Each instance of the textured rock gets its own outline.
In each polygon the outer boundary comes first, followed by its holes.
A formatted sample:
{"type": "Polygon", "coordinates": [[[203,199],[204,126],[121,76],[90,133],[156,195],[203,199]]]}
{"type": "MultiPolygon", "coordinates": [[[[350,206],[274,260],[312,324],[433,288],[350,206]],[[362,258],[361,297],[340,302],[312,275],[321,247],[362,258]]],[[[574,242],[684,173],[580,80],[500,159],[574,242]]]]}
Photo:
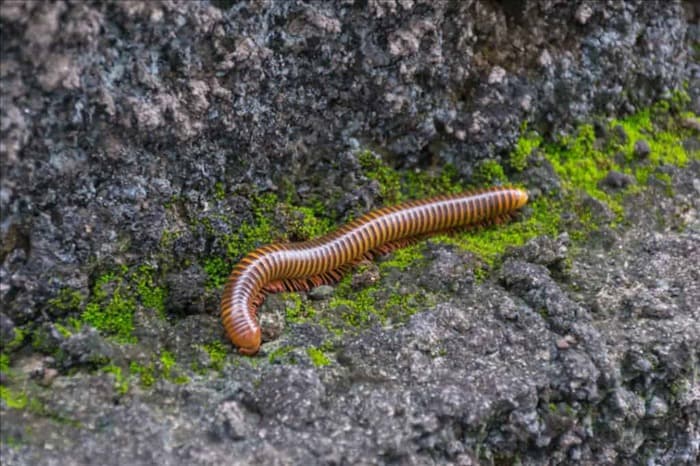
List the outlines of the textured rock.
{"type": "MultiPolygon", "coordinates": [[[[3,2],[0,6],[0,98],[0,240],[0,341],[10,369],[2,374],[0,456],[6,465],[353,464],[508,464],[625,463],[692,464],[700,454],[700,392],[691,383],[700,361],[699,164],[665,169],[657,195],[651,190],[623,202],[627,223],[620,229],[602,228],[574,246],[568,234],[537,237],[486,267],[473,253],[429,242],[421,263],[388,274],[405,296],[434,294],[436,305],[424,305],[401,321],[369,316],[376,325],[340,336],[304,323],[285,326],[285,310],[305,305],[278,297],[265,304],[269,342],[257,360],[232,355],[215,314],[220,283],[209,283],[206,267],[229,267],[225,238],[235,237],[258,215],[254,199],[268,192],[302,201],[316,199],[332,221],[341,221],[384,203],[382,185],[364,174],[358,152],[372,147],[404,171],[451,163],[461,179],[474,183],[481,161],[505,162],[525,123],[546,135],[564,134],[595,115],[617,116],[644,108],[688,81],[689,109],[700,113],[700,71],[690,43],[700,36],[693,3],[631,1],[513,2],[400,0],[272,1],[247,2],[3,2]],[[117,293],[120,280],[101,287],[99,277],[123,266],[140,285],[155,279],[168,296],[142,296],[133,310],[136,342],[120,345],[89,326],[69,325],[103,292],[117,293]]],[[[562,196],[562,185],[552,166],[535,150],[520,178],[534,198],[562,196]]],[[[617,216],[602,200],[584,195],[580,208],[602,224],[611,224],[617,216]]],[[[321,286],[311,294],[329,322],[352,303],[331,307],[334,294],[321,286]]],[[[372,265],[352,278],[349,286],[361,290],[377,284],[380,266],[372,265]]],[[[611,171],[603,186],[615,192],[629,184],[625,175],[611,171]]],[[[650,144],[638,139],[634,148],[640,159],[650,159],[650,144]]],[[[619,126],[608,135],[621,143],[631,137],[619,126]]],[[[293,221],[292,215],[273,211],[272,222],[293,221]]],[[[687,151],[698,148],[697,134],[683,141],[687,151]]],[[[697,119],[685,118],[684,128],[697,132],[697,119]]]]}

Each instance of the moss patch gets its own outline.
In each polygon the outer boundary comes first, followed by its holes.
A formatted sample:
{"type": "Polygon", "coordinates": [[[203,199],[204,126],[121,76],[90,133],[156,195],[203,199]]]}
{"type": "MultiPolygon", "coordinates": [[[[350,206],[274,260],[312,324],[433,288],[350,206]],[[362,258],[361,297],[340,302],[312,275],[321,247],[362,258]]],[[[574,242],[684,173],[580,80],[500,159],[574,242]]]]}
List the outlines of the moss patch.
{"type": "Polygon", "coordinates": [[[4,402],[7,407],[15,409],[24,409],[28,404],[28,398],[27,394],[20,391],[15,391],[3,385],[0,385],[0,399],[4,402]]]}
{"type": "MultiPolygon", "coordinates": [[[[584,194],[602,202],[616,215],[610,226],[614,227],[624,220],[625,215],[622,202],[625,195],[643,190],[652,176],[670,186],[670,176],[662,170],[665,165],[684,167],[691,160],[698,160],[698,153],[689,153],[683,146],[683,139],[690,135],[690,130],[679,127],[676,104],[661,102],[650,109],[646,109],[626,118],[609,120],[604,131],[610,135],[604,139],[597,138],[592,125],[582,125],[575,135],[563,137],[555,142],[542,145],[542,152],[560,178],[565,193],[567,210],[575,212],[584,228],[594,230],[599,227],[582,200],[584,194]],[[637,182],[628,187],[611,193],[603,188],[601,183],[611,170],[627,174],[637,182]],[[648,145],[649,153],[645,156],[636,155],[635,145],[639,143],[648,145]]],[[[576,238],[576,231],[571,237],[576,238]]]]}
{"type": "Polygon", "coordinates": [[[166,293],[164,288],[155,285],[154,280],[155,269],[149,265],[140,265],[134,274],[133,279],[136,285],[137,294],[142,304],[147,308],[155,311],[161,318],[165,318],[165,301],[166,293]]]}
{"type": "Polygon", "coordinates": [[[226,259],[221,257],[211,257],[204,260],[202,265],[204,270],[207,275],[207,288],[218,290],[224,285],[232,267],[226,259]]]}
{"type": "MultiPolygon", "coordinates": [[[[70,328],[79,330],[83,324],[91,325],[121,343],[132,343],[136,341],[133,335],[134,325],[134,313],[138,303],[157,314],[160,318],[165,318],[165,305],[166,293],[165,288],[156,284],[156,268],[147,264],[130,267],[123,266],[98,277],[80,315],[80,320],[70,315],[66,321],[68,325],[62,327],[66,334],[70,334],[70,328]]],[[[84,299],[80,293],[64,288],[50,305],[63,310],[79,311],[84,299]]]]}
{"type": "Polygon", "coordinates": [[[120,367],[112,364],[103,367],[102,371],[113,375],[115,380],[114,387],[118,394],[123,395],[127,393],[129,389],[128,377],[124,376],[120,367]]]}
{"type": "Polygon", "coordinates": [[[297,361],[293,354],[294,347],[290,346],[281,346],[271,351],[268,357],[268,362],[271,364],[275,364],[284,362],[290,364],[297,364],[297,361]]]}
{"type": "Polygon", "coordinates": [[[317,367],[321,367],[329,365],[331,362],[329,358],[327,357],[322,349],[314,347],[307,348],[307,353],[313,365],[317,367]]]}
{"type": "Polygon", "coordinates": [[[170,352],[165,350],[160,353],[159,362],[160,373],[163,378],[177,384],[183,384],[189,382],[189,378],[181,372],[174,355],[170,352]]]}
{"type": "Polygon", "coordinates": [[[78,311],[81,309],[84,298],[81,292],[68,288],[61,289],[56,297],[48,301],[49,308],[52,308],[61,313],[65,313],[78,311]]]}
{"type": "Polygon", "coordinates": [[[423,258],[423,255],[425,247],[424,243],[419,243],[395,250],[385,260],[380,263],[380,269],[392,268],[396,268],[400,270],[404,270],[411,265],[423,258]]]}
{"type": "Polygon", "coordinates": [[[352,327],[363,327],[370,323],[372,315],[378,316],[378,312],[375,307],[375,301],[374,294],[377,290],[377,286],[369,286],[353,294],[351,288],[351,275],[347,275],[339,282],[335,292],[335,296],[330,299],[329,306],[332,312],[336,312],[345,323],[352,327]]]}
{"type": "Polygon", "coordinates": [[[181,372],[173,354],[167,351],[162,351],[156,360],[146,364],[142,364],[132,361],[129,366],[130,375],[138,378],[141,386],[145,388],[151,388],[157,380],[162,379],[179,384],[183,384],[189,382],[189,378],[181,372]]]}
{"type": "Polygon", "coordinates": [[[509,157],[510,166],[517,171],[523,171],[527,165],[528,157],[542,144],[542,138],[535,132],[527,130],[527,124],[523,124],[521,128],[521,135],[518,140],[515,148],[511,153],[509,157]]]}
{"type": "Polygon", "coordinates": [[[442,235],[434,240],[442,243],[451,244],[475,254],[490,266],[510,247],[514,247],[522,245],[530,239],[542,235],[556,236],[559,230],[559,226],[562,209],[561,203],[547,198],[541,198],[529,204],[532,214],[528,217],[521,220],[504,224],[475,229],[454,235],[442,235]]]}
{"type": "Polygon", "coordinates": [[[3,349],[5,351],[11,352],[14,351],[22,346],[24,342],[27,335],[27,331],[19,327],[15,327],[13,330],[13,338],[7,343],[3,349]]]}
{"type": "MultiPolygon", "coordinates": [[[[205,231],[224,245],[226,249],[226,257],[215,256],[202,259],[202,266],[208,277],[207,288],[217,291],[224,284],[234,264],[244,256],[259,247],[270,243],[276,240],[283,241],[301,241],[320,236],[330,230],[333,224],[329,218],[322,213],[323,207],[315,201],[314,206],[294,206],[287,202],[280,201],[276,195],[271,193],[252,196],[252,221],[246,221],[235,227],[233,233],[223,234],[216,231],[211,225],[211,221],[205,218],[200,222],[204,227],[205,231]]],[[[223,217],[218,219],[226,224],[231,225],[231,220],[223,217]]]]}
{"type": "Polygon", "coordinates": [[[152,387],[156,380],[155,371],[153,364],[147,365],[143,365],[136,362],[132,361],[129,366],[130,373],[138,377],[141,387],[148,388],[152,387]]]}
{"type": "Polygon", "coordinates": [[[114,273],[109,273],[100,277],[94,285],[92,295],[82,315],[83,321],[101,331],[114,336],[118,342],[125,343],[136,341],[132,334],[134,329],[133,316],[135,309],[135,301],[129,294],[123,277],[114,273]],[[107,291],[109,286],[111,290],[107,291]]]}
{"type": "Polygon", "coordinates": [[[507,182],[507,178],[504,170],[501,164],[496,161],[491,159],[487,159],[479,162],[476,167],[474,181],[478,185],[485,185],[502,184],[507,182]]]}
{"type": "Polygon", "coordinates": [[[281,296],[286,302],[285,311],[285,320],[289,323],[299,323],[306,322],[314,318],[316,314],[315,309],[309,304],[304,302],[299,294],[300,293],[282,293],[281,296]]]}
{"type": "Polygon", "coordinates": [[[575,136],[562,138],[558,143],[549,144],[544,147],[545,155],[562,181],[562,185],[569,194],[575,197],[571,199],[572,203],[583,192],[607,205],[617,216],[618,221],[622,219],[623,211],[620,196],[614,196],[600,188],[600,184],[610,170],[619,168],[610,155],[596,148],[595,144],[596,138],[594,129],[592,125],[582,125],[575,136]]]}
{"type": "Polygon", "coordinates": [[[203,348],[207,353],[209,355],[210,365],[211,368],[218,371],[223,368],[226,356],[226,349],[223,344],[219,341],[215,341],[204,345],[203,344],[203,348]]]}
{"type": "MultiPolygon", "coordinates": [[[[406,322],[410,316],[434,304],[434,298],[432,294],[421,291],[410,291],[400,290],[400,283],[391,284],[382,278],[377,284],[354,290],[351,285],[353,276],[349,275],[341,280],[337,287],[334,297],[330,299],[328,305],[331,313],[342,321],[342,326],[339,330],[345,331],[352,329],[363,329],[376,324],[382,325],[406,322]]],[[[335,327],[330,327],[329,330],[338,330],[337,323],[335,327]]]]}
{"type": "Polygon", "coordinates": [[[310,207],[298,207],[285,203],[280,205],[281,214],[287,219],[287,235],[290,240],[299,241],[318,237],[326,233],[331,230],[333,225],[329,218],[320,217],[316,210],[310,207]]]}
{"type": "Polygon", "coordinates": [[[390,167],[378,156],[368,150],[366,150],[358,154],[358,161],[364,173],[369,179],[378,181],[382,198],[387,203],[395,203],[401,200],[401,180],[398,172],[390,167]]]}
{"type": "Polygon", "coordinates": [[[9,355],[5,353],[0,353],[0,372],[4,373],[8,373],[9,372],[10,362],[9,355]]]}

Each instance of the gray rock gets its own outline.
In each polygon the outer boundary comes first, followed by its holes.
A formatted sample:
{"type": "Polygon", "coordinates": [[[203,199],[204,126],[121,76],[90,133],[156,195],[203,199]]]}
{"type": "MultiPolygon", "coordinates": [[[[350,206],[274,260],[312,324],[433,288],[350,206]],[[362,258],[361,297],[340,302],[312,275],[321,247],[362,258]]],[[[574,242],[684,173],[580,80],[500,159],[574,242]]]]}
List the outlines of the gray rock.
{"type": "MultiPolygon", "coordinates": [[[[615,213],[592,197],[581,205],[601,227],[584,242],[539,236],[488,265],[488,277],[474,277],[478,254],[428,242],[424,261],[385,274],[375,266],[351,279],[355,292],[395,283],[398,296],[432,294],[436,303],[418,306],[404,324],[378,315],[391,296],[377,290],[366,326],[339,333],[331,324],[355,311],[349,302],[330,308],[329,296],[309,304],[328,324],[285,322],[286,305],[282,297],[262,307],[269,339],[256,359],[242,358],[227,343],[218,318],[218,293],[204,272],[218,258],[232,262],[258,243],[245,234],[257,219],[255,198],[270,193],[321,209],[336,224],[387,202],[380,182],[367,176],[357,153],[370,148],[404,171],[451,164],[467,183],[482,159],[505,166],[524,123],[547,134],[566,134],[595,115],[616,117],[645,107],[687,81],[691,109],[699,109],[698,67],[688,43],[700,37],[695,10],[683,13],[689,2],[533,2],[299,1],[276,2],[3,2],[0,9],[3,44],[0,121],[0,334],[4,350],[19,330],[24,343],[9,349],[11,369],[2,373],[3,394],[27,396],[24,410],[0,401],[0,456],[6,465],[355,464],[627,463],[692,464],[698,456],[698,395],[692,380],[700,356],[697,192],[697,161],[661,173],[672,180],[673,196],[665,196],[667,181],[624,199],[625,223],[609,229],[615,213]],[[80,317],[90,298],[106,305],[118,286],[133,303],[136,342],[120,344],[86,326],[69,336],[59,330],[80,317]],[[125,290],[129,275],[144,264],[156,264],[152,284],[167,290],[165,317],[146,307],[138,290],[125,290]],[[77,290],[86,298],[73,308],[55,310],[49,303],[64,289],[77,290]],[[17,369],[50,352],[57,363],[34,375],[17,369]],[[125,273],[124,282],[105,285],[105,300],[95,296],[95,284],[106,273],[125,273]]],[[[533,198],[562,200],[567,194],[553,168],[536,149],[513,181],[525,184],[533,198]]],[[[597,139],[595,148],[626,142],[631,137],[621,126],[597,139]]],[[[578,232],[576,212],[562,218],[560,231],[578,232]]],[[[698,144],[692,134],[683,143],[690,150],[698,144]]],[[[271,215],[268,222],[284,224],[284,215],[271,215]]],[[[539,214],[528,206],[522,217],[539,214]]]]}
{"type": "Polygon", "coordinates": [[[639,158],[645,158],[651,153],[651,149],[647,141],[643,139],[639,139],[641,140],[636,141],[634,145],[634,155],[639,158]]]}
{"type": "Polygon", "coordinates": [[[15,339],[15,326],[13,321],[8,317],[4,313],[0,312],[0,342],[3,347],[7,347],[11,341],[15,339]]]}
{"type": "Polygon", "coordinates": [[[70,336],[62,343],[60,348],[63,352],[61,363],[66,370],[77,366],[90,366],[95,367],[104,364],[112,359],[115,355],[112,345],[105,340],[96,330],[90,327],[87,327],[79,332],[70,336]]]}
{"type": "Polygon", "coordinates": [[[330,298],[334,292],[334,287],[327,285],[321,285],[310,290],[308,294],[309,298],[316,300],[322,300],[330,298]]]}
{"type": "Polygon", "coordinates": [[[626,174],[613,170],[611,170],[602,181],[601,184],[608,187],[618,189],[623,189],[630,185],[634,181],[632,177],[626,174]]]}

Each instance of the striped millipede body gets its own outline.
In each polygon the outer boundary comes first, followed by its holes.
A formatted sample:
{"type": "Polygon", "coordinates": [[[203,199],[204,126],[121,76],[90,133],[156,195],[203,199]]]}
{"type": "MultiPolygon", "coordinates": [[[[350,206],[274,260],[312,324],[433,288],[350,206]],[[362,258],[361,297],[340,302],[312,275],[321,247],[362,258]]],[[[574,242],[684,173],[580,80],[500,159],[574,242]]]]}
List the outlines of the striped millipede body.
{"type": "Polygon", "coordinates": [[[261,329],[256,316],[257,310],[267,292],[302,290],[324,283],[334,282],[353,264],[376,253],[386,252],[402,245],[408,240],[472,224],[478,224],[501,218],[521,207],[528,201],[527,193],[520,189],[505,187],[495,187],[487,189],[408,202],[372,211],[321,237],[303,242],[272,244],[257,249],[245,256],[233,269],[224,288],[220,309],[222,322],[228,336],[244,355],[255,355],[261,346],[261,329]]]}

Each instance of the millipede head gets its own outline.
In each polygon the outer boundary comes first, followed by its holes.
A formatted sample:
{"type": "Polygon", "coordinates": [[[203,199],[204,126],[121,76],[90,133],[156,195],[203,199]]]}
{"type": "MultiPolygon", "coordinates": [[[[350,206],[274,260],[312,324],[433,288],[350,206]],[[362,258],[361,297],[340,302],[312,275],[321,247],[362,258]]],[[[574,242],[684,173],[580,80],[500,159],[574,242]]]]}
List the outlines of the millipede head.
{"type": "Polygon", "coordinates": [[[251,356],[255,355],[259,351],[261,344],[261,330],[259,326],[254,331],[241,333],[234,336],[236,337],[231,338],[233,342],[238,348],[239,353],[244,355],[251,356]]]}
{"type": "Polygon", "coordinates": [[[519,208],[523,206],[527,203],[528,199],[528,192],[522,189],[516,189],[517,195],[517,202],[515,208],[519,208]]]}

